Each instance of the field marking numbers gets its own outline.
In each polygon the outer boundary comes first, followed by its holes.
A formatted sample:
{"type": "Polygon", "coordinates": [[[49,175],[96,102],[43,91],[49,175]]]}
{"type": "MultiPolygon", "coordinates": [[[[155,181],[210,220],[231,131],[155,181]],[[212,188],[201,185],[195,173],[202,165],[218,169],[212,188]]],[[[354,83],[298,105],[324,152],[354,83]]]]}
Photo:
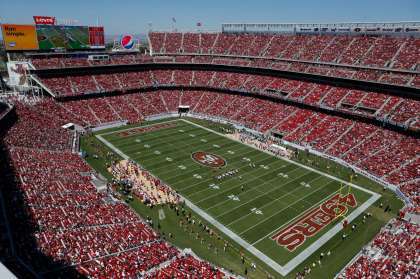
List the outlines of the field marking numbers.
{"type": "MultiPolygon", "coordinates": [[[[216,216],[216,218],[221,216],[225,214],[235,210],[241,206],[247,204],[252,201],[259,197],[260,197],[275,190],[275,189],[272,190],[268,192],[265,192],[263,193],[257,190],[258,189],[262,186],[270,182],[276,178],[271,178],[273,179],[268,180],[261,184],[257,187],[246,190],[240,194],[239,195],[245,194],[246,193],[252,190],[254,190],[262,194],[255,197],[251,200],[249,200],[246,202],[242,204],[228,210],[216,216]]],[[[282,185],[279,189],[283,188],[283,187],[292,182],[309,173],[303,173],[303,174],[297,177],[291,181],[287,183],[282,185]]],[[[210,209],[225,203],[227,201],[225,201],[217,203],[211,207],[207,208],[206,210],[210,209]]],[[[290,171],[291,172],[292,172],[299,169],[297,168],[290,171]]],[[[258,178],[262,176],[264,175],[262,175],[260,176],[256,178],[258,178]]]]}
{"type": "Polygon", "coordinates": [[[250,209],[251,212],[257,214],[258,215],[262,215],[263,213],[261,210],[254,207],[255,208],[250,209]]]}
{"type": "Polygon", "coordinates": [[[287,179],[288,178],[289,178],[288,174],[286,174],[282,172],[278,173],[278,176],[280,176],[287,179]]]}
{"type": "MultiPolygon", "coordinates": [[[[337,224],[313,243],[304,249],[301,253],[297,255],[283,266],[266,255],[238,235],[216,220],[206,212],[181,195],[180,196],[185,201],[186,205],[193,209],[196,213],[219,229],[221,231],[229,236],[230,238],[252,254],[270,266],[280,274],[284,276],[288,274],[317,250],[341,230],[342,226],[341,224],[337,224]]],[[[242,143],[254,149],[298,166],[307,170],[310,170],[321,175],[351,186],[362,191],[372,195],[368,200],[353,211],[347,218],[350,222],[353,220],[363,212],[377,200],[378,200],[381,195],[361,187],[352,183],[347,182],[338,178],[285,158],[281,158],[270,153],[264,150],[260,150],[254,146],[242,143]]],[[[102,137],[102,135],[122,132],[123,130],[116,131],[95,135],[99,140],[118,154],[125,159],[129,159],[129,157],[109,142],[102,137]]],[[[226,136],[210,129],[184,119],[179,120],[171,120],[166,122],[182,121],[189,124],[203,129],[209,131],[222,137],[227,138],[226,136]]],[[[150,126],[161,124],[162,123],[147,125],[150,126]]],[[[233,139],[229,139],[238,142],[240,141],[233,139]]]]}
{"type": "Polygon", "coordinates": [[[202,176],[199,174],[194,174],[193,177],[197,179],[202,179],[202,176]]]}
{"type": "MultiPolygon", "coordinates": [[[[301,199],[306,198],[307,195],[293,203],[279,211],[278,211],[260,222],[248,228],[244,231],[239,234],[242,234],[247,231],[256,226],[260,223],[266,220],[267,220],[278,213],[284,211],[284,210],[289,208],[292,205],[300,201],[301,199]]],[[[283,198],[289,195],[291,195],[296,191],[300,190],[300,188],[295,188],[294,190],[290,191],[271,201],[263,205],[261,208],[263,208],[273,203],[278,201],[283,198]]],[[[239,218],[228,224],[226,225],[228,226],[242,219],[246,218],[249,214],[249,213],[245,215],[244,215],[239,218]]],[[[259,196],[257,197],[263,196],[275,190],[272,190],[259,196]]],[[[320,176],[317,177],[312,180],[316,180],[322,177],[320,176]]],[[[316,191],[314,191],[308,194],[309,195],[316,191]]],[[[287,183],[288,184],[292,182],[287,183]]]]}
{"type": "Polygon", "coordinates": [[[220,186],[216,184],[212,183],[210,185],[209,183],[209,188],[217,190],[220,189],[220,186]]]}
{"type": "Polygon", "coordinates": [[[227,197],[231,200],[236,201],[240,201],[239,197],[236,195],[232,194],[228,196],[227,197]]]}

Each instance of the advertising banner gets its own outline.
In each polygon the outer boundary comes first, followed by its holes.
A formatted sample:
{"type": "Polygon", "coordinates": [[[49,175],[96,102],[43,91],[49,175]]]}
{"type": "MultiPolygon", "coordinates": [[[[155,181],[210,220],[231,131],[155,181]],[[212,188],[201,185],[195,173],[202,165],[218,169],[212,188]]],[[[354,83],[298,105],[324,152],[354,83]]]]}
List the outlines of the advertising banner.
{"type": "Polygon", "coordinates": [[[31,25],[2,24],[2,33],[5,46],[6,50],[10,51],[17,50],[38,50],[38,45],[37,38],[35,26],[31,25]]]}
{"type": "Polygon", "coordinates": [[[47,16],[33,16],[35,24],[38,25],[55,25],[56,20],[55,17],[47,16]]]}
{"type": "Polygon", "coordinates": [[[104,27],[89,27],[89,43],[91,48],[104,48],[105,46],[104,27]]]}

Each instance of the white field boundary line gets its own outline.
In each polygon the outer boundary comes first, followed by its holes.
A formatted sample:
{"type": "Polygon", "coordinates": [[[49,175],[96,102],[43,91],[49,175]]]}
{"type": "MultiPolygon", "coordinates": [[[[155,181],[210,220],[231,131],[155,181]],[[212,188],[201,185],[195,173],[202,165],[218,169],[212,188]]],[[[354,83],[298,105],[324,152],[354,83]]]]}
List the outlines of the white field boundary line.
{"type": "MultiPolygon", "coordinates": [[[[282,209],[259,221],[250,227],[239,233],[241,235],[246,232],[263,223],[279,213],[284,211],[288,209],[293,205],[299,202],[304,200],[307,197],[329,185],[329,183],[327,183],[323,186],[319,186],[321,187],[312,191],[290,204],[286,207],[282,209]]],[[[301,187],[296,187],[296,188],[284,194],[269,202],[264,204],[263,206],[259,207],[260,210],[274,203],[276,203],[281,200],[285,197],[291,195],[289,196],[293,196],[293,193],[301,190],[301,187]]],[[[229,226],[247,217],[253,213],[251,212],[248,213],[236,219],[228,224],[226,225],[229,226]]],[[[257,198],[264,195],[272,192],[276,190],[282,188],[277,188],[256,197],[257,198]]],[[[308,182],[312,182],[321,178],[321,176],[319,176],[308,182]]],[[[289,183],[283,184],[286,185],[290,183],[294,181],[290,181],[289,183]]],[[[312,205],[313,208],[313,204],[309,204],[312,205]]]]}
{"type": "MultiPolygon", "coordinates": [[[[139,142],[136,143],[139,144],[149,142],[153,139],[154,139],[152,144],[156,146],[150,146],[154,148],[155,148],[163,143],[167,143],[166,138],[171,138],[171,139],[185,135],[183,134],[185,133],[181,133],[177,132],[173,132],[165,134],[161,134],[143,139],[145,141],[139,142]]],[[[123,138],[124,142],[123,144],[119,144],[120,148],[131,147],[126,149],[127,153],[133,150],[131,146],[133,144],[132,141],[127,141],[129,140],[123,138]]],[[[193,138],[199,139],[201,140],[204,135],[210,134],[206,131],[205,133],[193,136],[195,137],[193,138]]],[[[133,135],[132,137],[137,138],[140,136],[147,134],[147,132],[146,132],[142,134],[133,135]]],[[[210,139],[208,143],[212,143],[217,139],[210,139]]],[[[156,132],[159,131],[161,132],[161,130],[154,131],[156,132]]],[[[131,138],[127,138],[131,140],[133,139],[131,138]]],[[[149,132],[152,133],[153,131],[149,132]]],[[[194,137],[189,137],[192,138],[194,137]]]]}
{"type": "MultiPolygon", "coordinates": [[[[351,214],[347,216],[347,219],[350,223],[352,221],[364,211],[377,201],[381,196],[380,194],[374,192],[352,183],[350,183],[334,176],[327,174],[307,166],[301,164],[283,157],[275,156],[271,153],[265,150],[261,150],[254,146],[249,144],[243,143],[241,141],[234,139],[230,139],[244,144],[245,144],[255,149],[288,162],[296,165],[324,176],[344,184],[349,185],[359,190],[363,191],[372,195],[369,199],[360,206],[354,210],[351,214]]],[[[281,266],[276,263],[280,269],[274,268],[277,266],[271,266],[282,275],[285,276],[314,252],[318,249],[328,241],[336,234],[341,230],[342,225],[339,223],[324,234],[316,241],[309,246],[303,251],[291,260],[285,265],[281,266]]],[[[180,119],[180,120],[191,124],[224,137],[227,137],[222,134],[192,122],[184,119],[180,119]]],[[[254,249],[249,249],[243,246],[245,248],[250,252],[255,255],[252,251],[254,249]]],[[[261,252],[252,246],[256,250],[260,253],[261,252]]],[[[264,261],[261,257],[260,259],[264,261]]]]}
{"type": "Polygon", "coordinates": [[[121,129],[114,131],[99,134],[100,136],[111,135],[109,134],[119,133],[125,131],[132,130],[140,128],[142,128],[159,125],[166,123],[169,123],[178,121],[180,119],[175,119],[171,120],[155,123],[147,125],[140,125],[130,128],[125,129],[121,129]]]}
{"type": "MultiPolygon", "coordinates": [[[[222,190],[224,191],[217,192],[202,199],[195,202],[198,203],[210,199],[221,194],[223,194],[227,193],[233,189],[235,187],[240,185],[231,185],[234,187],[230,187],[227,189],[222,190]]],[[[246,182],[248,184],[257,183],[257,181],[264,181],[260,178],[267,175],[268,174],[262,174],[260,175],[254,176],[253,178],[246,182]]],[[[273,178],[263,182],[259,185],[253,188],[248,189],[251,190],[255,190],[258,192],[256,189],[264,185],[265,185],[275,179],[279,179],[278,178],[277,176],[273,178]]],[[[257,168],[247,173],[249,174],[254,172],[261,171],[259,170],[261,169],[257,168]]],[[[223,203],[223,201],[219,202],[213,206],[217,206],[219,203],[223,203]]],[[[196,194],[198,192],[194,192],[190,197],[196,194]]],[[[248,191],[246,191],[240,193],[245,193],[249,191],[247,190],[248,191]]],[[[240,194],[238,194],[239,198],[240,194]]],[[[229,200],[226,201],[229,202],[229,200]]],[[[284,184],[285,185],[288,183],[284,184]]],[[[206,210],[208,209],[207,207],[206,210]]]]}
{"type": "MultiPolygon", "coordinates": [[[[221,194],[220,192],[217,192],[201,200],[194,202],[197,204],[203,201],[221,194]]],[[[180,191],[190,188],[191,188],[196,185],[208,181],[212,180],[212,178],[208,179],[205,179],[207,180],[201,182],[195,183],[192,185],[191,186],[180,189],[180,191]]],[[[192,194],[188,196],[190,198],[194,195],[208,190],[208,188],[205,188],[192,194]]],[[[238,156],[240,157],[250,153],[252,152],[245,152],[238,156]]],[[[232,187],[229,188],[222,192],[223,193],[229,192],[232,188],[232,187]]],[[[267,174],[263,174],[259,176],[252,180],[259,180],[257,179],[267,174]]],[[[258,171],[260,169],[255,169],[255,170],[248,172],[248,174],[254,171],[258,171]]],[[[268,182],[264,182],[259,186],[257,188],[269,182],[267,181],[268,182]]],[[[257,161],[258,163],[263,161],[267,159],[262,159],[264,160],[259,160],[257,161]]],[[[168,142],[163,142],[169,145],[173,145],[172,144],[168,142]]],[[[256,188],[252,188],[258,192],[263,193],[260,191],[256,190],[256,188]]],[[[211,207],[211,208],[216,206],[219,204],[218,202],[217,204],[211,207]]],[[[227,202],[226,200],[219,203],[221,203],[227,202]]],[[[182,181],[178,181],[177,184],[181,182],[182,181]]],[[[207,208],[204,210],[208,210],[210,208],[207,208]]],[[[186,180],[191,178],[187,178],[184,180],[186,180]]],[[[258,154],[255,156],[259,156],[259,154],[258,154]]],[[[225,139],[230,139],[228,138],[227,138],[225,139]]],[[[276,163],[275,161],[274,165],[276,163]]],[[[238,168],[243,168],[241,167],[240,167],[238,168]]],[[[298,170],[298,168],[295,169],[298,170]]],[[[291,173],[293,171],[292,169],[291,173]]],[[[171,171],[169,172],[174,172],[172,171],[171,171]]],[[[276,178],[275,176],[274,180],[276,178]]],[[[291,182],[286,183],[287,184],[291,182]]],[[[249,190],[245,191],[248,192],[248,191],[249,190]]]]}
{"type": "MultiPolygon", "coordinates": [[[[184,165],[188,168],[187,171],[192,173],[195,171],[200,170],[200,165],[197,163],[192,161],[188,166],[186,165],[184,165]]],[[[247,155],[251,153],[251,151],[243,153],[235,153],[235,157],[242,156],[249,156],[247,155]]],[[[161,173],[159,174],[162,175],[166,175],[173,172],[178,172],[178,170],[169,170],[169,171],[161,173]]],[[[167,168],[167,166],[165,167],[161,167],[155,168],[155,171],[159,171],[160,169],[167,168]]],[[[177,175],[172,177],[172,178],[176,178],[176,177],[185,175],[186,173],[184,174],[182,173],[177,175]]],[[[239,150],[241,150],[238,147],[237,151],[235,148],[232,148],[229,150],[237,152],[239,150]]],[[[143,160],[144,162],[148,162],[152,160],[150,159],[148,160],[143,160]]],[[[226,157],[221,156],[224,158],[226,157]]],[[[164,153],[161,154],[164,155],[164,153]]],[[[180,183],[182,181],[181,179],[180,183]]],[[[137,157],[140,158],[142,157],[137,157]]]]}
{"type": "Polygon", "coordinates": [[[315,204],[310,208],[306,210],[305,210],[279,227],[278,227],[269,233],[262,237],[256,241],[252,243],[253,247],[255,245],[264,239],[268,237],[274,233],[275,232],[285,227],[294,221],[299,219],[299,218],[303,216],[309,211],[313,208],[315,208],[322,204],[325,201],[340,191],[338,190],[337,190],[315,204]]]}
{"type": "MultiPolygon", "coordinates": [[[[339,223],[337,224],[298,255],[283,266],[279,264],[240,237],[194,204],[181,195],[180,196],[190,208],[207,221],[212,224],[242,247],[268,265],[273,269],[283,276],[285,276],[328,241],[341,230],[343,224],[339,223]]],[[[372,195],[368,200],[347,216],[347,220],[351,222],[381,197],[379,194],[361,187],[352,183],[349,183],[336,177],[332,176],[285,158],[278,157],[280,159],[284,160],[332,179],[351,186],[368,193],[372,195]]],[[[102,135],[95,135],[100,141],[123,158],[128,160],[129,157],[113,145],[103,138],[102,135]]],[[[227,137],[222,134],[197,124],[184,119],[180,119],[183,121],[224,137],[227,137]]],[[[249,146],[255,149],[268,154],[274,157],[277,157],[267,151],[263,150],[260,150],[254,146],[247,144],[249,146]]],[[[238,140],[235,141],[245,144],[238,140]]],[[[173,120],[169,122],[177,121],[178,120],[173,120]]]]}
{"type": "MultiPolygon", "coordinates": [[[[156,123],[154,124],[147,125],[135,127],[113,131],[101,134],[99,135],[101,136],[106,135],[123,132],[124,131],[131,130],[144,127],[155,126],[161,124],[163,124],[173,122],[178,120],[171,120],[169,121],[156,123]]],[[[160,137],[158,136],[154,136],[150,138],[152,139],[156,139],[160,137]]],[[[170,133],[169,135],[175,135],[180,133],[178,132],[174,133],[170,133]]],[[[125,144],[122,146],[129,146],[129,144],[125,144]]],[[[131,150],[126,150],[126,152],[131,152],[131,150]]],[[[134,156],[132,159],[136,158],[138,156],[134,156]]],[[[142,134],[141,132],[137,136],[142,134]]],[[[133,137],[137,135],[133,135],[132,135],[133,137]]],[[[143,133],[144,134],[146,134],[147,133],[143,133]]],[[[163,143],[168,143],[166,142],[165,142],[163,143]]],[[[153,160],[153,158],[150,159],[153,160]]],[[[172,171],[173,170],[169,171],[172,172],[172,171]]],[[[170,150],[169,148],[168,150],[170,150]]],[[[145,161],[147,161],[146,159],[145,161]]]]}
{"type": "MultiPolygon", "coordinates": [[[[195,181],[192,175],[196,172],[200,170],[200,168],[197,163],[193,162],[192,161],[191,165],[186,166],[187,168],[187,172],[178,174],[179,175],[172,176],[171,179],[174,179],[181,176],[190,175],[176,182],[177,183],[173,183],[174,185],[181,184],[188,184],[184,182],[190,180],[195,181]]],[[[199,180],[197,183],[193,183],[186,187],[178,189],[181,191],[189,189],[196,186],[197,185],[205,183],[209,183],[215,179],[212,177],[203,180],[199,180]]],[[[159,174],[161,175],[159,176],[171,174],[169,173],[179,172],[179,170],[175,169],[176,170],[172,170],[165,172],[159,174]]],[[[161,168],[155,168],[155,172],[161,169],[163,169],[163,167],[159,167],[161,168]]],[[[244,155],[249,153],[251,152],[246,152],[239,156],[244,156],[244,155]]],[[[264,160],[262,160],[257,161],[260,162],[264,160]]],[[[175,165],[174,168],[178,168],[175,165]]],[[[243,167],[239,167],[237,168],[241,168],[243,167]]],[[[168,166],[165,167],[168,168],[168,166]]],[[[194,193],[195,194],[198,192],[194,193]]]]}
{"type": "MultiPolygon", "coordinates": [[[[246,194],[248,193],[252,190],[254,190],[262,194],[266,194],[270,192],[263,192],[259,190],[258,190],[261,186],[265,185],[275,179],[278,179],[278,177],[274,177],[274,178],[268,180],[260,185],[255,187],[256,188],[251,188],[239,194],[238,195],[239,198],[242,194],[246,194]]],[[[226,211],[216,216],[216,218],[231,212],[244,205],[258,198],[263,195],[257,195],[259,196],[255,196],[252,200],[249,200],[238,205],[229,210],[226,211]]],[[[292,182],[300,178],[306,174],[302,175],[298,176],[294,179],[283,184],[277,188],[277,190],[282,188],[292,182]]],[[[220,202],[211,207],[205,209],[207,210],[212,208],[216,206],[219,206],[228,202],[229,202],[229,200],[225,200],[227,201],[220,202]]],[[[298,169],[294,169],[289,172],[286,172],[289,174],[293,172],[298,169]]]]}
{"type": "MultiPolygon", "coordinates": [[[[118,133],[122,131],[136,129],[136,127],[134,127],[132,128],[125,129],[123,130],[113,131],[108,133],[100,134],[101,136],[104,135],[115,133],[118,133]]],[[[150,124],[152,125],[138,126],[140,127],[144,127],[153,126],[159,124],[163,124],[167,122],[159,122],[161,123],[150,124]]],[[[241,156],[244,156],[251,153],[251,151],[249,152],[241,153],[240,157],[241,156]]],[[[167,172],[169,173],[177,171],[178,170],[170,170],[167,172]]],[[[195,168],[193,169],[195,170],[199,170],[199,167],[195,168]]],[[[170,120],[172,121],[168,121],[168,122],[177,121],[175,120],[170,120]]],[[[136,156],[130,159],[134,159],[138,156],[136,156]]],[[[182,176],[186,174],[181,174],[178,176],[182,176]]],[[[178,181],[177,184],[183,181],[181,180],[182,181],[178,181]]],[[[155,138],[159,138],[157,137],[152,137],[152,139],[155,138]]],[[[227,138],[225,139],[229,140],[231,139],[227,138]]],[[[263,160],[261,160],[257,162],[261,162],[263,160]]],[[[166,142],[164,143],[171,144],[167,142],[166,142]]],[[[185,180],[189,179],[191,178],[187,178],[185,180]]],[[[175,134],[179,134],[177,133],[172,133],[175,134]]],[[[238,151],[235,149],[233,149],[233,150],[238,151]]],[[[164,168],[168,168],[166,167],[161,167],[164,168]]],[[[143,161],[147,161],[149,160],[145,160],[143,161]]],[[[162,173],[159,175],[163,175],[162,173]]],[[[166,175],[167,173],[163,173],[166,175]]],[[[186,188],[190,188],[192,187],[188,187],[186,188]]],[[[195,186],[195,183],[194,185],[191,186],[195,186]]],[[[186,189],[181,189],[183,190],[187,189],[185,188],[186,189]]],[[[127,149],[126,153],[128,151],[127,149]]],[[[240,148],[237,149],[239,150],[240,148]]],[[[156,168],[155,171],[157,170],[156,168]]],[[[196,183],[199,184],[201,183],[196,183]]],[[[231,149],[232,151],[232,147],[231,149]]],[[[152,157],[151,159],[153,159],[152,157]]],[[[194,165],[193,163],[192,165],[194,165]]],[[[190,170],[189,171],[190,173],[190,170]]]]}
{"type": "MultiPolygon", "coordinates": [[[[285,265],[283,266],[286,272],[288,273],[294,269],[304,261],[317,250],[331,239],[338,233],[342,230],[342,223],[340,222],[335,225],[335,226],[325,233],[313,243],[291,260],[285,265]]],[[[381,195],[374,193],[370,198],[346,217],[349,222],[350,223],[366,210],[379,199],[381,195]]]]}
{"type": "MultiPolygon", "coordinates": [[[[278,156],[276,156],[266,150],[261,150],[254,146],[250,144],[244,143],[239,140],[229,138],[230,139],[232,140],[251,147],[261,152],[263,152],[270,155],[271,156],[278,158],[292,164],[294,164],[306,169],[327,177],[329,178],[353,187],[360,190],[370,194],[372,195],[377,193],[370,190],[364,188],[353,183],[348,182],[341,179],[337,177],[331,175],[312,168],[301,164],[290,159],[278,156]]],[[[183,121],[191,124],[206,130],[227,138],[226,136],[220,133],[195,123],[189,121],[184,119],[180,119],[180,121],[183,121]]]]}
{"type": "MultiPolygon", "coordinates": [[[[223,191],[211,191],[212,194],[200,200],[194,202],[198,203],[197,204],[201,202],[212,198],[218,195],[228,193],[228,192],[233,190],[233,188],[234,188],[240,185],[241,184],[223,185],[224,181],[217,183],[217,184],[224,187],[226,186],[229,188],[221,189],[223,191]]],[[[262,180],[261,177],[266,175],[268,174],[262,174],[258,176],[256,176],[247,182],[247,183],[256,182],[262,180]]],[[[263,185],[269,181],[266,181],[255,187],[256,188],[251,188],[240,193],[242,194],[247,193],[252,190],[259,192],[255,189],[263,185]]],[[[208,186],[207,188],[202,189],[195,192],[188,196],[191,197],[204,191],[209,190],[208,186]]],[[[228,202],[231,200],[225,200],[227,201],[222,201],[218,203],[217,203],[210,207],[205,209],[206,210],[207,210],[220,204],[224,202],[228,202]]],[[[251,171],[246,174],[250,174],[253,172],[251,171]]],[[[230,180],[226,180],[226,182],[230,182],[230,180]]],[[[239,196],[241,194],[238,194],[238,198],[239,196]]]]}
{"type": "MultiPolygon", "coordinates": [[[[191,185],[190,186],[179,189],[179,191],[182,191],[193,187],[199,184],[206,182],[210,182],[214,179],[213,178],[209,178],[207,179],[199,181],[201,182],[194,183],[191,185]]],[[[254,151],[249,151],[242,153],[237,153],[241,155],[235,155],[235,157],[247,156],[254,151]]],[[[179,180],[176,184],[186,183],[184,181],[190,180],[193,178],[191,177],[185,177],[185,179],[183,179],[179,180]]],[[[195,168],[194,166],[193,171],[189,170],[188,169],[188,173],[194,173],[195,170],[199,170],[199,167],[195,168]]],[[[166,175],[169,173],[175,172],[179,170],[171,170],[167,172],[165,172],[165,176],[166,175]]],[[[182,173],[179,175],[175,176],[175,177],[179,176],[183,176],[186,175],[182,173]]],[[[267,159],[262,159],[257,161],[257,162],[261,162],[267,159]]],[[[170,145],[174,145],[172,144],[166,141],[166,144],[170,145]]],[[[261,155],[259,154],[255,155],[257,156],[261,155]]],[[[239,167],[238,165],[238,168],[242,168],[244,167],[239,167]]],[[[231,148],[231,149],[236,150],[236,147],[235,149],[231,148]]],[[[195,163],[192,164],[192,165],[193,166],[195,163]]],[[[240,148],[237,149],[240,150],[240,148]]]]}

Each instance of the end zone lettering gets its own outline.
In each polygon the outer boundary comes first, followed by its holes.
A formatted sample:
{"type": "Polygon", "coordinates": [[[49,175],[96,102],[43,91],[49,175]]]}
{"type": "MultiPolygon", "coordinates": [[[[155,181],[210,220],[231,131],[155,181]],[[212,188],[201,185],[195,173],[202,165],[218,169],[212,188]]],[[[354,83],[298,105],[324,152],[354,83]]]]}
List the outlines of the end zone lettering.
{"type": "Polygon", "coordinates": [[[142,127],[131,129],[117,133],[119,134],[116,134],[120,137],[126,137],[130,136],[147,132],[151,132],[156,131],[162,129],[171,128],[176,127],[176,123],[162,123],[164,124],[159,124],[150,126],[142,127]]]}
{"type": "Polygon", "coordinates": [[[287,227],[278,232],[270,238],[280,246],[283,246],[291,252],[304,243],[307,238],[315,235],[334,220],[348,212],[348,206],[353,208],[357,206],[357,202],[354,195],[350,194],[343,196],[337,194],[317,207],[312,209],[299,219],[287,227]]]}

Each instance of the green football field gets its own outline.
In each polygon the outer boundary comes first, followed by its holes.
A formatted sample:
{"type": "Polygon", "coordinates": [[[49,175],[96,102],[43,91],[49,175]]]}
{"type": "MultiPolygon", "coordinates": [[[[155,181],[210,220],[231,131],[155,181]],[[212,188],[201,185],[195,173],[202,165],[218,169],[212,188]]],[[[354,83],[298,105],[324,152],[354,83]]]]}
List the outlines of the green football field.
{"type": "Polygon", "coordinates": [[[87,27],[71,26],[64,27],[60,26],[37,26],[37,34],[39,45],[40,50],[48,50],[54,48],[77,49],[82,49],[89,48],[89,35],[87,27]]]}
{"type": "Polygon", "coordinates": [[[180,193],[196,213],[217,227],[245,249],[284,275],[289,272],[338,232],[345,215],[351,221],[377,200],[379,195],[354,185],[350,186],[332,177],[302,165],[278,158],[193,123],[183,120],[173,120],[144,127],[142,129],[130,128],[97,135],[100,140],[122,156],[134,160],[180,193]],[[308,219],[326,221],[313,232],[307,232],[302,242],[302,234],[294,234],[289,232],[298,228],[302,230],[309,227],[308,219]],[[346,210],[330,219],[319,210],[326,204],[342,207],[346,210]],[[346,199],[339,200],[333,198],[337,195],[342,198],[350,196],[354,197],[354,205],[346,199]],[[216,177],[234,170],[236,174],[219,179],[216,177]],[[279,231],[284,238],[282,243],[277,243],[279,231]]]}

